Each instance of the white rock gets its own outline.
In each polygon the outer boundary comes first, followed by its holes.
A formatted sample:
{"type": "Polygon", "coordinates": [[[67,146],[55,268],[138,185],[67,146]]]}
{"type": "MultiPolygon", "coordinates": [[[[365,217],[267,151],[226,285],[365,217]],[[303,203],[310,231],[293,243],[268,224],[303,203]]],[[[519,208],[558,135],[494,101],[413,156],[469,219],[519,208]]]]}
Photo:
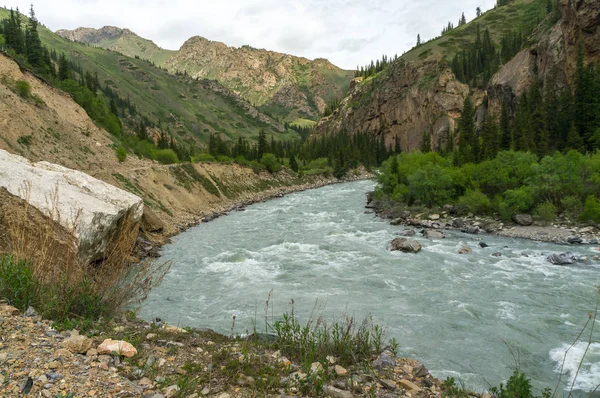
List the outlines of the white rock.
{"type": "Polygon", "coordinates": [[[137,196],[81,172],[46,162],[33,163],[23,157],[0,150],[0,188],[4,188],[12,195],[23,200],[29,199],[29,204],[47,217],[51,217],[65,230],[73,233],[79,260],[85,264],[102,258],[110,239],[120,227],[120,221],[129,214],[134,224],[139,223],[143,210],[143,200],[137,196]],[[52,204],[54,193],[58,187],[58,199],[56,205],[52,204]],[[61,216],[51,216],[53,211],[61,216]]]}

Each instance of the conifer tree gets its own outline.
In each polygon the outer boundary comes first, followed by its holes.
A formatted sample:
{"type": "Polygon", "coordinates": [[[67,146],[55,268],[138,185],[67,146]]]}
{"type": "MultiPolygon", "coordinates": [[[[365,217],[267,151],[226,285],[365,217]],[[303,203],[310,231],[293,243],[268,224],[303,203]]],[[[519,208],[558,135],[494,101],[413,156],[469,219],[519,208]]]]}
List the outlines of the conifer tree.
{"type": "Polygon", "coordinates": [[[32,5],[30,9],[29,22],[27,26],[25,42],[26,46],[26,52],[27,58],[30,64],[35,67],[39,67],[43,65],[43,50],[40,38],[37,30],[38,22],[36,18],[34,10],[32,5]]]}

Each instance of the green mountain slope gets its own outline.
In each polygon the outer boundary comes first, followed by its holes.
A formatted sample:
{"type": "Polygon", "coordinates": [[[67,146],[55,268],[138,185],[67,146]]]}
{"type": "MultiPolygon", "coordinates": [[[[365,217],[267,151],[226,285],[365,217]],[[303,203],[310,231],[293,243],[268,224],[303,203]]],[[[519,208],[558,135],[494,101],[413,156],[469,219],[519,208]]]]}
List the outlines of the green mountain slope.
{"type": "Polygon", "coordinates": [[[242,97],[283,121],[293,121],[299,118],[317,119],[321,114],[329,100],[343,96],[352,77],[352,73],[341,69],[324,59],[309,60],[304,58],[246,46],[237,48],[196,36],[186,41],[178,51],[172,51],[161,49],[151,41],[143,38],[128,30],[112,27],[106,27],[99,29],[79,28],[75,30],[61,30],[56,33],[68,39],[116,51],[131,57],[138,57],[149,60],[159,66],[164,66],[172,73],[185,72],[192,77],[202,79],[214,79],[242,97]]]}
{"type": "MultiPolygon", "coordinates": [[[[115,91],[123,98],[128,98],[136,106],[138,113],[147,117],[154,123],[169,131],[183,142],[191,143],[206,143],[211,133],[220,133],[225,138],[235,139],[241,137],[255,139],[262,128],[277,139],[290,139],[299,137],[293,130],[285,130],[280,123],[261,113],[248,103],[214,81],[194,80],[186,76],[173,75],[141,59],[131,58],[115,52],[70,41],[59,36],[40,25],[39,32],[43,44],[50,50],[65,54],[67,58],[87,72],[98,75],[101,86],[108,86],[115,91]]],[[[8,18],[8,11],[0,8],[0,19],[8,18]]]]}
{"type": "Polygon", "coordinates": [[[545,18],[547,1],[543,0],[514,0],[505,5],[494,8],[484,13],[479,17],[464,25],[455,28],[442,36],[438,37],[412,49],[399,58],[413,62],[430,58],[437,58],[441,56],[450,59],[458,52],[476,40],[478,23],[482,29],[488,28],[493,41],[499,42],[502,36],[511,32],[530,32],[545,18]]]}

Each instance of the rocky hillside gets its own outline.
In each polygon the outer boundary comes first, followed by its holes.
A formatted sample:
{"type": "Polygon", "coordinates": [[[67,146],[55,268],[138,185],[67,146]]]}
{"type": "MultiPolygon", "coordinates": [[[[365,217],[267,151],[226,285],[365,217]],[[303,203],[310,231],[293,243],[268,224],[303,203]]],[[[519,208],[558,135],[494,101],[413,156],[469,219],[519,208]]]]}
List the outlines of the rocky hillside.
{"type": "Polygon", "coordinates": [[[112,26],[106,26],[99,29],[81,27],[74,30],[58,30],[56,34],[71,41],[84,43],[118,52],[133,58],[137,56],[141,58],[149,60],[159,65],[176,52],[163,49],[150,40],[144,39],[128,29],[123,29],[112,26]]]}
{"type": "Polygon", "coordinates": [[[315,135],[347,131],[351,133],[364,132],[384,135],[389,146],[399,136],[402,150],[409,151],[421,148],[424,136],[431,137],[431,147],[435,150],[444,147],[449,137],[457,138],[455,133],[457,121],[461,114],[464,99],[469,95],[470,87],[458,81],[449,64],[452,57],[469,43],[474,41],[478,24],[482,30],[488,27],[492,39],[498,47],[502,34],[523,28],[528,21],[541,21],[533,33],[524,49],[502,67],[491,79],[486,89],[472,88],[475,105],[480,106],[476,120],[481,121],[487,110],[498,114],[502,98],[511,100],[515,107],[518,96],[530,87],[533,81],[539,77],[545,82],[549,79],[563,86],[573,81],[578,45],[581,41],[587,59],[594,60],[600,57],[599,43],[600,7],[597,1],[573,1],[561,0],[560,5],[560,21],[553,23],[551,16],[545,17],[544,9],[546,2],[539,0],[514,0],[507,5],[490,10],[475,20],[410,51],[382,72],[363,80],[359,78],[353,82],[349,95],[343,100],[340,107],[330,116],[321,120],[314,131],[315,135]]]}
{"type": "Polygon", "coordinates": [[[57,34],[67,39],[109,49],[132,57],[136,56],[149,60],[173,73],[186,71],[191,77],[202,79],[214,79],[252,103],[259,106],[266,112],[287,121],[292,121],[298,118],[318,118],[324,109],[327,101],[342,96],[352,76],[351,72],[340,69],[324,59],[309,60],[305,58],[244,46],[237,48],[196,36],[186,41],[178,51],[170,51],[161,49],[152,42],[138,36],[129,30],[112,27],[105,27],[101,29],[79,28],[73,31],[59,30],[57,34]]]}
{"type": "MultiPolygon", "coordinates": [[[[108,88],[124,100],[129,99],[135,106],[138,119],[143,116],[153,124],[159,125],[168,130],[179,142],[189,145],[205,145],[211,133],[221,133],[223,140],[232,140],[242,137],[255,140],[262,128],[269,136],[284,140],[298,138],[297,132],[286,130],[280,122],[265,114],[245,100],[217,82],[204,80],[194,80],[187,76],[175,76],[145,60],[127,57],[116,52],[67,40],[41,26],[38,30],[42,42],[50,51],[54,51],[58,54],[64,53],[68,60],[86,73],[97,76],[102,89],[108,88]]],[[[0,7],[0,20],[9,17],[6,9],[0,7]]],[[[106,40],[117,40],[114,35],[107,33],[106,40]]],[[[80,30],[79,34],[88,37],[87,30],[80,30]]]]}

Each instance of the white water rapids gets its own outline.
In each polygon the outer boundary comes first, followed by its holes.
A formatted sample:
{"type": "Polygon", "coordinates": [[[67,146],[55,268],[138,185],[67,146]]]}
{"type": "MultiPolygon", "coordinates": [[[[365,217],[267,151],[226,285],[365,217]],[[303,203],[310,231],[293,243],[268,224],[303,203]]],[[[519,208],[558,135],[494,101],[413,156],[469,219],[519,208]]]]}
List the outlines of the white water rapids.
{"type": "MultiPolygon", "coordinates": [[[[226,334],[231,333],[232,315],[236,316],[235,331],[239,333],[254,329],[264,333],[265,302],[271,290],[273,294],[269,310],[269,322],[291,309],[290,300],[295,300],[294,313],[306,321],[318,300],[325,307],[322,313],[326,319],[333,319],[345,312],[360,318],[368,314],[387,329],[387,338],[395,337],[400,345],[400,354],[422,360],[437,378],[453,376],[478,391],[507,380],[517,365],[531,377],[536,388],[555,387],[565,352],[587,320],[596,303],[595,285],[600,284],[600,267],[598,263],[558,266],[546,262],[547,253],[570,251],[590,257],[597,253],[592,246],[565,246],[484,235],[475,236],[450,231],[444,240],[427,240],[417,233],[416,238],[424,247],[419,254],[390,253],[386,247],[400,229],[364,211],[365,193],[373,188],[374,182],[362,181],[331,186],[299,193],[255,205],[191,229],[174,238],[162,251],[163,259],[175,263],[160,286],[153,291],[140,310],[140,316],[147,319],[158,317],[174,325],[211,328],[226,334]],[[470,245],[474,254],[460,255],[456,252],[464,245],[470,245]],[[479,248],[479,240],[486,242],[490,248],[479,248]],[[502,252],[502,257],[491,256],[495,252],[502,252]]],[[[600,321],[596,321],[596,331],[575,383],[577,391],[591,391],[600,381],[600,321]]],[[[580,342],[571,349],[565,361],[562,389],[569,389],[587,344],[580,342]]]]}

